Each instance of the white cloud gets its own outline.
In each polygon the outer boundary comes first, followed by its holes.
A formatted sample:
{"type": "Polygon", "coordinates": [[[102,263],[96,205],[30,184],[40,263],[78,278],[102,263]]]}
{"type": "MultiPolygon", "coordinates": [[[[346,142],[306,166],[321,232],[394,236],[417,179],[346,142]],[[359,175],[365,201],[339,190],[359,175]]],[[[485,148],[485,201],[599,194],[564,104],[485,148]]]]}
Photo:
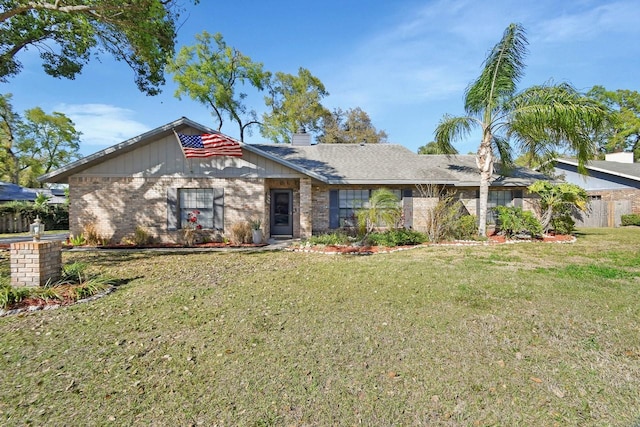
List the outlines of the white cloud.
{"type": "Polygon", "coordinates": [[[637,32],[640,13],[637,2],[633,1],[621,1],[604,4],[599,3],[596,7],[590,8],[571,14],[564,14],[556,18],[545,21],[539,26],[540,39],[546,42],[558,42],[591,40],[604,33],[620,33],[637,32]]]}
{"type": "Polygon", "coordinates": [[[104,147],[116,144],[145,132],[149,130],[149,127],[133,119],[135,111],[106,104],[58,104],[54,109],[63,113],[73,120],[78,131],[82,132],[81,140],[83,145],[104,147]]]}

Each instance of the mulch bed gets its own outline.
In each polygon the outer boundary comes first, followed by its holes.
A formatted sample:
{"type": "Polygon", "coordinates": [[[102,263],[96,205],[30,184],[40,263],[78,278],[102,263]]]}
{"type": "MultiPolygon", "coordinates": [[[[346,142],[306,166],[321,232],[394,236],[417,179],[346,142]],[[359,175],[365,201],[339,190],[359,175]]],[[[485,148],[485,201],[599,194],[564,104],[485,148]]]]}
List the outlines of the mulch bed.
{"type": "MultiPolygon", "coordinates": [[[[167,243],[144,245],[124,245],[118,244],[112,245],[90,246],[78,246],[78,248],[107,249],[166,249],[197,248],[228,248],[232,249],[243,248],[252,248],[268,246],[268,243],[256,244],[241,244],[237,245],[229,243],[223,243],[212,242],[206,243],[196,244],[189,246],[173,243],[167,243]]],[[[67,248],[70,249],[75,247],[73,246],[69,246],[63,245],[63,248],[67,248]]]]}
{"type": "Polygon", "coordinates": [[[435,243],[427,243],[419,245],[400,246],[392,247],[370,246],[330,245],[300,246],[289,248],[289,250],[300,252],[309,252],[330,254],[363,255],[369,255],[379,253],[388,253],[421,247],[442,245],[455,246],[470,246],[519,243],[571,243],[575,242],[575,237],[571,235],[546,235],[538,239],[508,239],[504,236],[498,235],[490,235],[486,241],[455,241],[435,243]]]}

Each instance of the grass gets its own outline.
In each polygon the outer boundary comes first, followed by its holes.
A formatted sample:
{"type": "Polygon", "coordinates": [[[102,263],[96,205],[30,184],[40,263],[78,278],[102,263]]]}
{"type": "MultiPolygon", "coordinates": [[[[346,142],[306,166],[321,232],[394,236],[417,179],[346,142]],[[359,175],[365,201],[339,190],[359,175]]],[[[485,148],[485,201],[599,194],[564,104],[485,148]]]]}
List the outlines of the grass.
{"type": "MultiPolygon", "coordinates": [[[[27,315],[0,319],[2,385],[0,389],[0,423],[6,425],[300,425],[528,425],[631,426],[640,423],[640,229],[584,229],[574,245],[541,244],[459,247],[431,247],[376,256],[330,256],[306,253],[205,253],[179,254],[96,252],[64,253],[64,262],[81,261],[106,274],[128,280],[118,291],[95,302],[27,315]]],[[[0,273],[6,276],[7,260],[0,262],[0,273]]]]}

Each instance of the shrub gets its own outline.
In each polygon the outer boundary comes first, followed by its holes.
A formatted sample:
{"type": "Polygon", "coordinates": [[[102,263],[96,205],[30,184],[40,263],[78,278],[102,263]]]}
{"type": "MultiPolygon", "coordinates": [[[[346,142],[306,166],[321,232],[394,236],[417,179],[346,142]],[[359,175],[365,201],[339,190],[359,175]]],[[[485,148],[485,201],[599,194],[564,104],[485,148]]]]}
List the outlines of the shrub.
{"type": "Polygon", "coordinates": [[[245,243],[252,243],[252,230],[249,222],[245,221],[240,221],[233,224],[231,228],[231,243],[237,245],[245,243]]]}
{"type": "Polygon", "coordinates": [[[550,223],[550,227],[556,234],[560,234],[569,235],[575,231],[575,222],[570,212],[557,213],[551,220],[550,223]]]}
{"type": "Polygon", "coordinates": [[[391,230],[388,230],[384,232],[372,233],[367,237],[368,243],[377,246],[393,247],[407,245],[415,245],[423,243],[428,240],[428,236],[425,234],[414,230],[406,229],[395,229],[391,230]]]}
{"type": "Polygon", "coordinates": [[[462,215],[456,220],[454,225],[452,228],[452,234],[454,239],[461,240],[467,240],[476,239],[478,232],[477,217],[474,215],[462,215]]]}
{"type": "Polygon", "coordinates": [[[553,229],[557,234],[569,234],[574,231],[575,223],[573,216],[580,217],[582,213],[587,211],[588,207],[588,196],[586,191],[577,185],[569,183],[564,183],[554,184],[548,181],[537,181],[527,188],[540,197],[533,203],[544,232],[547,232],[553,229]]]}
{"type": "Polygon", "coordinates": [[[108,239],[102,235],[97,231],[97,227],[93,223],[89,223],[84,226],[83,231],[83,235],[86,241],[86,244],[92,246],[97,246],[104,245],[108,243],[108,239]]]}
{"type": "Polygon", "coordinates": [[[143,227],[137,226],[133,234],[130,234],[122,238],[121,242],[122,244],[131,245],[142,246],[147,245],[153,243],[153,236],[146,230],[143,227]]]}
{"type": "Polygon", "coordinates": [[[350,244],[351,240],[350,236],[346,233],[342,231],[338,231],[333,233],[323,234],[311,237],[306,241],[310,244],[315,245],[341,245],[350,244]]]}
{"type": "Polygon", "coordinates": [[[477,233],[477,227],[471,227],[471,219],[465,219],[461,220],[461,218],[470,216],[468,212],[460,200],[456,200],[456,196],[454,192],[437,185],[417,185],[416,187],[421,197],[429,199],[437,199],[436,204],[425,211],[424,215],[426,226],[426,232],[430,241],[437,242],[449,239],[455,239],[468,238],[477,233]],[[462,225],[465,230],[459,230],[462,225]]]}
{"type": "Polygon", "coordinates": [[[498,216],[496,224],[500,233],[508,237],[512,237],[518,234],[527,234],[533,237],[540,236],[542,233],[542,227],[540,223],[533,213],[528,211],[524,211],[518,207],[498,206],[494,208],[498,216]]]}
{"type": "Polygon", "coordinates": [[[626,214],[621,216],[621,225],[624,226],[640,226],[640,214],[626,214]]]}

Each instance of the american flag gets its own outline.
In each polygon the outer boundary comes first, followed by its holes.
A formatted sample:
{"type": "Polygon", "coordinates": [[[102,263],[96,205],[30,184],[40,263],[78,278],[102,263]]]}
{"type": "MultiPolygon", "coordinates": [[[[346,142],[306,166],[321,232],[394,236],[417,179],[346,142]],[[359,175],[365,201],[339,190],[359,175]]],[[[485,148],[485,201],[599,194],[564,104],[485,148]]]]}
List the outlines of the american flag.
{"type": "Polygon", "coordinates": [[[239,142],[236,141],[222,134],[213,134],[189,135],[177,133],[183,152],[186,158],[204,158],[214,156],[223,156],[242,157],[242,151],[239,142]]]}

